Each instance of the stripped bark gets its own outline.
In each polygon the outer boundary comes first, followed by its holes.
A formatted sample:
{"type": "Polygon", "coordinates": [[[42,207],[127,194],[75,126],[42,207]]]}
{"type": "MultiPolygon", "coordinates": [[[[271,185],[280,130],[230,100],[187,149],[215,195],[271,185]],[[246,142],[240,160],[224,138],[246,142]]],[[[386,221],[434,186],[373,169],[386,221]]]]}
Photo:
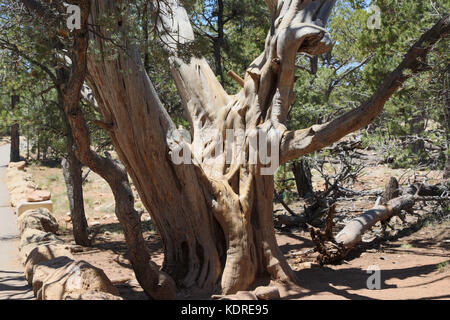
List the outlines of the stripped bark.
{"type": "Polygon", "coordinates": [[[382,196],[381,202],[382,204],[386,204],[389,200],[396,198],[400,195],[399,186],[398,180],[394,177],[391,177],[388,183],[385,188],[385,190],[382,196]]]}
{"type": "MultiPolygon", "coordinates": [[[[127,174],[124,168],[110,159],[101,157],[91,149],[89,131],[79,103],[81,96],[92,104],[97,105],[91,90],[84,85],[87,67],[87,58],[88,36],[87,20],[90,12],[90,0],[80,0],[75,3],[81,7],[81,28],[73,31],[73,43],[70,51],[71,57],[64,57],[70,66],[70,72],[63,77],[63,81],[58,81],[57,76],[46,67],[40,64],[39,65],[50,77],[55,83],[62,106],[72,133],[76,156],[80,161],[105,179],[111,188],[116,202],[115,212],[124,230],[125,239],[129,250],[130,260],[138,280],[144,290],[148,296],[157,299],[172,299],[176,297],[175,285],[172,279],[164,272],[160,272],[156,264],[151,261],[150,254],[142,234],[140,215],[134,208],[134,197],[130,187],[127,174]]],[[[22,1],[35,15],[45,18],[41,13],[53,14],[47,10],[37,1],[26,1],[22,1]]],[[[52,22],[56,18],[52,16],[48,19],[52,22]]],[[[31,63],[37,63],[31,59],[31,63]]],[[[53,27],[50,22],[49,27],[53,27]]]]}
{"type": "MultiPolygon", "coordinates": [[[[188,47],[193,40],[193,33],[185,9],[175,0],[158,2],[158,26],[165,46],[170,57],[171,69],[190,125],[192,141],[185,140],[184,136],[175,126],[162,105],[146,72],[136,46],[127,40],[127,13],[118,9],[114,1],[93,1],[91,17],[95,32],[91,33],[94,48],[88,59],[89,81],[117,152],[130,175],[163,240],[165,256],[163,270],[170,274],[181,287],[198,287],[228,294],[247,289],[259,274],[269,274],[274,280],[295,281],[295,277],[276,243],[272,216],[274,187],[273,176],[260,174],[265,167],[259,161],[256,165],[241,162],[235,150],[243,150],[248,158],[251,133],[258,128],[274,141],[276,136],[284,137],[281,143],[281,163],[332,143],[348,133],[373,120],[377,113],[372,112],[369,119],[366,113],[376,107],[380,112],[385,102],[395,91],[399,79],[405,81],[407,76],[395,74],[381,88],[374,99],[359,110],[332,123],[297,133],[287,132],[285,124],[289,109],[294,99],[293,89],[296,54],[300,51],[315,55],[329,51],[333,42],[324,27],[335,1],[319,0],[265,1],[269,6],[272,24],[264,51],[246,71],[242,91],[232,96],[227,94],[204,58],[185,59],[179,55],[178,49],[184,46],[188,47]],[[116,60],[105,58],[105,39],[110,39],[112,31],[122,36],[116,60]],[[180,156],[192,160],[191,164],[181,163],[176,164],[170,159],[173,154],[180,154],[182,150],[189,153],[180,156]],[[116,19],[113,28],[107,28],[99,22],[100,13],[116,19]],[[244,135],[237,139],[223,141],[228,129],[244,131],[244,135]],[[225,153],[218,155],[213,150],[223,142],[225,153]],[[210,128],[218,131],[208,135],[210,128]]],[[[414,61],[401,66],[397,73],[416,65],[415,58],[426,56],[420,52],[407,56],[414,61]]],[[[444,32],[440,29],[432,31],[434,43],[444,32]]]]}
{"type": "Polygon", "coordinates": [[[297,189],[299,196],[303,198],[311,196],[314,194],[311,178],[311,170],[308,163],[303,159],[299,161],[292,163],[292,171],[294,175],[297,189]]]}

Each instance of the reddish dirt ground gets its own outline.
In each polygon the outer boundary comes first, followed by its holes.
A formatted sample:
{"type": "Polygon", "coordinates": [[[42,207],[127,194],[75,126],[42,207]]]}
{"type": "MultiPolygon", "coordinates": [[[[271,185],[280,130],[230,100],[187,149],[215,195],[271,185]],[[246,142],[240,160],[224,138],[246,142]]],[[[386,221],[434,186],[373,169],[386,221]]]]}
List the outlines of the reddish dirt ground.
{"type": "MultiPolygon", "coordinates": [[[[304,251],[313,247],[307,232],[279,232],[277,236],[278,242],[284,254],[290,257],[289,262],[299,278],[298,287],[288,287],[275,283],[271,284],[279,287],[283,299],[450,299],[450,223],[441,225],[426,227],[415,233],[394,241],[364,244],[357,248],[349,255],[347,260],[338,265],[328,266],[320,266],[313,263],[311,268],[306,261],[313,261],[314,255],[300,257],[291,254],[304,251]],[[367,285],[367,279],[371,276],[367,272],[368,266],[378,266],[381,272],[381,290],[368,290],[367,285]]],[[[108,276],[118,287],[124,299],[146,299],[134,276],[130,263],[126,256],[126,248],[122,239],[109,239],[99,240],[91,251],[76,254],[77,259],[83,259],[103,269],[108,276]]],[[[153,259],[160,265],[163,258],[159,238],[153,233],[146,232],[149,245],[154,251],[153,259]]],[[[194,295],[188,296],[181,294],[180,299],[206,299],[207,297],[194,295]]],[[[258,284],[268,284],[263,281],[258,284]]]]}
{"type": "MultiPolygon", "coordinates": [[[[418,217],[407,216],[407,226],[398,219],[392,222],[396,230],[391,232],[390,241],[380,239],[379,226],[363,238],[365,242],[353,249],[345,261],[338,265],[322,266],[309,263],[314,261],[314,254],[298,255],[313,248],[309,233],[299,229],[292,231],[277,231],[278,243],[298,277],[298,287],[289,287],[278,284],[283,299],[450,299],[450,222],[429,224],[421,228],[411,229],[418,217]],[[371,290],[367,289],[367,279],[371,276],[367,272],[367,267],[376,265],[381,271],[381,290],[371,290]]],[[[103,180],[94,173],[90,173],[88,180],[84,187],[85,193],[86,214],[94,240],[92,248],[85,248],[83,252],[76,254],[76,258],[85,260],[102,269],[116,285],[125,299],[147,299],[136,280],[126,253],[126,247],[121,228],[114,214],[114,202],[109,188],[103,180]]],[[[442,181],[442,171],[426,171],[395,170],[383,165],[376,164],[364,169],[363,174],[356,183],[347,187],[356,190],[383,190],[385,184],[392,175],[399,178],[403,187],[417,176],[431,184],[442,181]]],[[[60,224],[62,237],[68,242],[72,241],[70,220],[66,214],[68,210],[61,169],[32,166],[26,170],[31,172],[39,185],[52,191],[55,207],[54,213],[60,224]]],[[[338,202],[336,231],[353,216],[374,205],[376,197],[368,196],[338,202]]],[[[144,209],[142,218],[145,231],[144,235],[153,254],[153,260],[160,265],[164,259],[160,240],[153,228],[148,214],[144,209]]],[[[209,299],[205,296],[180,292],[179,299],[209,299]]],[[[323,189],[323,181],[313,171],[313,185],[315,190],[323,189]]],[[[290,208],[296,212],[302,212],[303,202],[289,203],[290,208]]],[[[283,208],[277,203],[275,207],[276,214],[283,213],[283,208]]],[[[424,214],[424,208],[419,204],[414,212],[424,214]]],[[[136,192],[138,209],[143,209],[136,192]]],[[[259,284],[266,284],[263,279],[259,284]]]]}

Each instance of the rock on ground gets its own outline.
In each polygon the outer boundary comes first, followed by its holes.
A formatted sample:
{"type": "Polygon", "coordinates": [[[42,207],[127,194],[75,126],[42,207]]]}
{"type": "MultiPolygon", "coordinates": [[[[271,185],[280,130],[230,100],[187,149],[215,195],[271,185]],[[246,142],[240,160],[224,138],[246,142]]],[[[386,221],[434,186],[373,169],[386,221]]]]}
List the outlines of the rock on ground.
{"type": "Polygon", "coordinates": [[[279,289],[275,287],[261,286],[259,287],[258,287],[253,291],[257,298],[263,300],[271,300],[278,299],[280,298],[280,294],[279,289]]]}
{"type": "Polygon", "coordinates": [[[68,294],[81,294],[87,291],[96,291],[108,293],[112,295],[118,296],[119,292],[106,275],[101,269],[95,267],[84,261],[74,261],[53,272],[49,277],[44,280],[41,288],[38,294],[38,299],[47,300],[61,300],[68,294]]]}
{"type": "Polygon", "coordinates": [[[45,244],[47,245],[40,245],[34,248],[29,254],[26,260],[25,265],[25,276],[29,284],[31,285],[33,281],[34,267],[38,264],[60,257],[68,257],[69,259],[73,259],[73,257],[67,246],[65,245],[45,244]]]}
{"type": "Polygon", "coordinates": [[[40,292],[45,281],[52,276],[55,272],[61,268],[70,264],[75,261],[65,256],[61,256],[54,259],[42,262],[34,266],[32,283],[32,287],[35,295],[39,298],[40,292]]]}
{"type": "Polygon", "coordinates": [[[47,242],[64,243],[64,241],[56,236],[56,235],[50,232],[45,232],[40,230],[34,229],[25,229],[22,234],[19,246],[19,250],[21,250],[26,246],[35,243],[37,244],[47,242]]]}
{"type": "Polygon", "coordinates": [[[88,291],[80,293],[73,293],[65,294],[63,298],[63,300],[124,300],[123,298],[109,293],[104,292],[94,291],[90,290],[92,291],[88,291]]]}
{"type": "Polygon", "coordinates": [[[21,161],[19,162],[10,162],[8,165],[8,169],[16,169],[22,171],[25,169],[26,163],[25,161],[21,161]]]}
{"type": "Polygon", "coordinates": [[[35,202],[29,202],[24,199],[20,199],[16,204],[15,203],[17,216],[20,216],[27,211],[42,208],[44,208],[48,210],[49,210],[51,214],[53,211],[53,202],[50,200],[35,202]]]}
{"type": "Polygon", "coordinates": [[[43,190],[36,190],[28,194],[26,200],[29,202],[37,202],[46,201],[51,199],[51,194],[49,191],[43,190]]]}
{"type": "Polygon", "coordinates": [[[39,208],[37,209],[29,210],[25,212],[19,216],[17,221],[20,234],[26,229],[33,229],[40,230],[46,232],[56,233],[59,228],[57,221],[50,212],[50,211],[44,208],[39,208]]]}

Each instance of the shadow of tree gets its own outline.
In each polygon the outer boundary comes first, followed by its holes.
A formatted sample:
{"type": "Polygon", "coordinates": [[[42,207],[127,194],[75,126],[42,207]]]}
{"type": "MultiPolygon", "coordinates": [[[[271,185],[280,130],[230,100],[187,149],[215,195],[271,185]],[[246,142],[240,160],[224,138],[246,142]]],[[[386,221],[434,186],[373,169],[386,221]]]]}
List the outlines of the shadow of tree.
{"type": "Polygon", "coordinates": [[[12,271],[0,270],[0,300],[16,299],[25,300],[34,300],[34,296],[31,287],[27,283],[23,275],[24,274],[20,272],[12,271]]]}
{"type": "MultiPolygon", "coordinates": [[[[366,270],[355,268],[338,269],[337,270],[326,267],[321,268],[314,268],[301,270],[296,272],[298,280],[297,285],[302,288],[301,292],[285,297],[288,299],[295,299],[302,298],[313,295],[326,292],[349,299],[372,299],[372,298],[359,294],[349,292],[358,290],[367,289],[367,280],[370,275],[366,270]]],[[[396,285],[390,285],[385,282],[391,279],[398,279],[403,280],[411,277],[424,276],[431,274],[437,270],[436,264],[418,266],[409,268],[397,269],[385,269],[381,270],[381,290],[385,289],[398,288],[396,285]]],[[[450,277],[447,275],[429,282],[406,287],[405,288],[417,287],[442,280],[450,277]]],[[[426,299],[433,299],[436,297],[429,297],[426,299]]]]}

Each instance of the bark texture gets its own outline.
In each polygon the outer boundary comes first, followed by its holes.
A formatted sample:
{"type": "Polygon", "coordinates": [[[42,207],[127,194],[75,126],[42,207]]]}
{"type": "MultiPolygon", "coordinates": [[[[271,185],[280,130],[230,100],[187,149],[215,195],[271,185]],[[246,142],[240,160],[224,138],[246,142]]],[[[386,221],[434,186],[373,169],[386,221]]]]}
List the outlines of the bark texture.
{"type": "Polygon", "coordinates": [[[163,240],[165,256],[163,270],[170,274],[180,287],[196,287],[228,294],[247,289],[259,274],[268,274],[274,279],[288,281],[296,279],[276,243],[272,217],[274,185],[273,176],[264,172],[270,164],[277,168],[278,163],[266,162],[259,149],[254,164],[250,159],[256,133],[263,133],[272,147],[272,155],[280,152],[281,164],[330,144],[373,120],[388,99],[408,76],[402,75],[405,69],[418,70],[421,64],[417,59],[423,59],[432,46],[448,29],[448,21],[435,28],[409,53],[402,64],[383,84],[371,100],[361,107],[332,122],[297,132],[287,132],[285,124],[290,106],[295,98],[293,92],[295,59],[298,51],[316,55],[330,51],[332,42],[324,27],[335,1],[290,0],[286,1],[266,0],[270,11],[272,24],[263,52],[246,71],[242,90],[235,95],[227,94],[204,59],[180,57],[179,48],[193,42],[193,33],[185,9],[175,0],[158,3],[157,23],[163,43],[168,53],[172,71],[190,126],[190,139],[177,129],[162,105],[146,72],[136,46],[127,37],[127,14],[115,1],[93,1],[90,18],[95,30],[90,34],[94,47],[88,58],[89,80],[104,119],[103,125],[108,131],[121,160],[131,177],[163,240]],[[120,35],[120,48],[112,60],[107,56],[105,39],[111,38],[113,32],[120,35]],[[114,23],[107,27],[100,22],[101,15],[115,18],[114,23]],[[243,133],[228,139],[227,130],[243,133]]]}
{"type": "MultiPolygon", "coordinates": [[[[334,1],[286,1],[277,8],[271,7],[273,26],[267,38],[266,49],[248,70],[244,78],[244,89],[232,97],[224,91],[205,59],[192,58],[188,62],[178,57],[177,46],[193,40],[193,33],[185,10],[175,1],[167,1],[168,5],[160,4],[159,26],[167,31],[162,36],[169,53],[173,74],[190,122],[192,141],[186,141],[176,128],[159,100],[150,80],[145,72],[136,47],[123,37],[122,46],[126,52],[119,52],[119,59],[107,60],[102,53],[89,55],[89,79],[118,154],[132,178],[143,201],[155,222],[164,244],[165,257],[163,269],[177,281],[178,285],[188,287],[196,286],[209,290],[220,290],[224,293],[234,293],[251,285],[258,274],[269,274],[272,278],[288,281],[295,278],[277,245],[273,228],[272,205],[274,187],[272,175],[262,175],[263,164],[241,164],[238,149],[248,158],[250,146],[249,137],[259,128],[279,146],[279,138],[286,129],[284,125],[293,96],[294,65],[297,52],[302,51],[317,55],[331,49],[331,41],[323,27],[334,1]],[[172,153],[180,153],[181,149],[189,151],[193,164],[175,164],[171,159],[172,153]],[[224,136],[227,129],[244,132],[242,136],[224,142],[224,136]],[[213,152],[222,142],[226,146],[223,155],[213,152]],[[215,129],[214,133],[205,135],[208,129],[215,129]]],[[[126,33],[126,13],[118,11],[111,1],[95,1],[91,11],[92,25],[99,25],[91,37],[100,53],[110,32],[96,22],[101,13],[117,17],[116,32],[126,33]]]]}
{"type": "Polygon", "coordinates": [[[303,198],[310,196],[314,194],[311,178],[311,170],[308,163],[304,159],[299,161],[294,161],[292,164],[292,171],[294,175],[296,185],[299,196],[303,198]]]}

